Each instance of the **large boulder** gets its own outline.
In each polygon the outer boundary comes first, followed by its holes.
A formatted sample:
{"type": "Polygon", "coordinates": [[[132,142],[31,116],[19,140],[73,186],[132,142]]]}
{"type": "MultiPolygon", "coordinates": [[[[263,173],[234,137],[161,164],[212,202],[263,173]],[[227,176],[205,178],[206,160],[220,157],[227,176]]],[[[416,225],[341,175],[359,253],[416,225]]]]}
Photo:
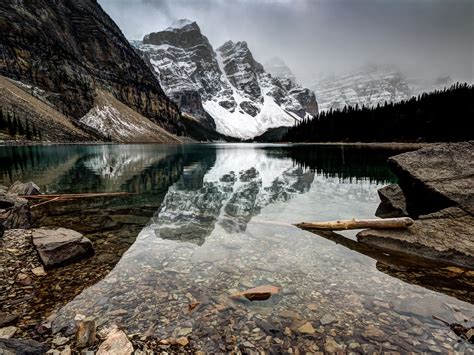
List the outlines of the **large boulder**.
{"type": "Polygon", "coordinates": [[[22,183],[21,181],[15,181],[9,188],[7,192],[11,194],[24,195],[28,196],[29,195],[37,195],[41,193],[39,187],[33,182],[22,183]]]}
{"type": "Polygon", "coordinates": [[[427,147],[395,156],[390,158],[388,162],[391,169],[399,178],[399,184],[407,199],[407,208],[410,215],[416,216],[433,212],[452,206],[458,206],[470,214],[474,215],[474,157],[474,141],[468,142],[441,144],[427,147]]]}
{"type": "Polygon", "coordinates": [[[451,207],[438,212],[423,216],[412,225],[406,229],[393,230],[371,229],[363,230],[356,235],[359,242],[360,242],[390,250],[404,253],[408,253],[470,268],[474,268],[474,240],[472,236],[474,235],[474,217],[462,209],[455,207],[451,207]]]}
{"type": "Polygon", "coordinates": [[[33,243],[36,248],[41,259],[46,267],[56,266],[74,261],[94,254],[94,250],[91,241],[80,233],[69,229],[61,228],[54,230],[40,228],[33,230],[33,243]]]}
{"type": "Polygon", "coordinates": [[[382,188],[378,190],[378,192],[381,202],[377,209],[375,215],[382,218],[407,217],[408,213],[406,209],[406,200],[405,196],[403,192],[398,184],[392,184],[382,188]]]}

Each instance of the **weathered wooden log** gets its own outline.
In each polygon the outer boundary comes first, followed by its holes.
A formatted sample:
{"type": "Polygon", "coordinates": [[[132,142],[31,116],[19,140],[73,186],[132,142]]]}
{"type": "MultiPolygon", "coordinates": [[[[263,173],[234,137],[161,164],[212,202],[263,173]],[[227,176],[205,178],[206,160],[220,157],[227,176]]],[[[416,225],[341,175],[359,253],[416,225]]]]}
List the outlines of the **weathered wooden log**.
{"type": "Polygon", "coordinates": [[[303,229],[332,230],[338,230],[361,229],[369,228],[380,229],[402,229],[413,225],[414,221],[408,217],[404,217],[400,218],[374,219],[361,219],[343,220],[319,222],[304,222],[294,225],[303,229]]]}

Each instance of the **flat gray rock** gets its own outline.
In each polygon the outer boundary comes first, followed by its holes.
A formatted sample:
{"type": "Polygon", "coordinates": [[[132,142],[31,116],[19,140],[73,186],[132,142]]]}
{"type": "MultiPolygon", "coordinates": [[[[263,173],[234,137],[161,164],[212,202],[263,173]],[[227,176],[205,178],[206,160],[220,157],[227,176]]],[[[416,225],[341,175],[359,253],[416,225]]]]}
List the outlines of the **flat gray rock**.
{"type": "Polygon", "coordinates": [[[36,248],[43,263],[47,266],[56,266],[80,259],[92,255],[94,252],[91,241],[80,233],[69,229],[59,228],[55,230],[45,229],[33,229],[33,243],[36,248]]]}
{"type": "Polygon", "coordinates": [[[429,215],[423,216],[407,229],[391,230],[368,229],[362,231],[357,234],[357,238],[360,242],[380,247],[385,249],[422,256],[433,259],[474,269],[474,217],[459,208],[453,207],[429,215]]]}
{"type": "Polygon", "coordinates": [[[474,216],[474,141],[466,142],[442,144],[426,147],[415,151],[402,154],[389,158],[388,163],[393,172],[399,177],[400,185],[407,199],[408,211],[420,211],[424,214],[452,206],[458,206],[474,216]]]}
{"type": "Polygon", "coordinates": [[[392,184],[382,188],[378,190],[378,194],[380,198],[381,202],[377,209],[375,215],[382,218],[406,217],[408,214],[406,207],[406,200],[404,194],[402,190],[398,184],[392,184]]]}

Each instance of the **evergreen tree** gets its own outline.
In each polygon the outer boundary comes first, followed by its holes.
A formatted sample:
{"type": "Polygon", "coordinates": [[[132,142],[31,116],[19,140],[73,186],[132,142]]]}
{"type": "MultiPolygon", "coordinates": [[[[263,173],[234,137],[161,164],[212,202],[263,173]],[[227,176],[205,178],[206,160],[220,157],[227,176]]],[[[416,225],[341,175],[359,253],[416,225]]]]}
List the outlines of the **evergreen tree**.
{"type": "Polygon", "coordinates": [[[373,108],[362,106],[348,107],[322,112],[318,117],[311,120],[303,120],[295,126],[291,127],[283,138],[283,141],[304,142],[358,142],[423,141],[457,141],[474,139],[474,85],[470,85],[457,83],[450,88],[440,91],[422,94],[416,97],[396,103],[385,103],[373,108]]]}

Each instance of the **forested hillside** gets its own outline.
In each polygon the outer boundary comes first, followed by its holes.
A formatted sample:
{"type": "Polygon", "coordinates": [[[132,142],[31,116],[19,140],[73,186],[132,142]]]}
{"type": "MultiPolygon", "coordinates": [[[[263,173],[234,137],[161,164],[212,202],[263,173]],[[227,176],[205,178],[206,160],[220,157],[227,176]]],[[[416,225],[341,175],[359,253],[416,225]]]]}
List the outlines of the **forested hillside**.
{"type": "Polygon", "coordinates": [[[342,110],[332,110],[321,113],[317,118],[310,120],[304,120],[290,129],[284,137],[282,141],[305,142],[385,142],[400,141],[404,142],[421,141],[433,142],[438,141],[457,141],[474,139],[473,121],[474,117],[474,85],[456,83],[447,89],[426,93],[398,103],[385,103],[374,108],[345,106],[342,110]]]}

